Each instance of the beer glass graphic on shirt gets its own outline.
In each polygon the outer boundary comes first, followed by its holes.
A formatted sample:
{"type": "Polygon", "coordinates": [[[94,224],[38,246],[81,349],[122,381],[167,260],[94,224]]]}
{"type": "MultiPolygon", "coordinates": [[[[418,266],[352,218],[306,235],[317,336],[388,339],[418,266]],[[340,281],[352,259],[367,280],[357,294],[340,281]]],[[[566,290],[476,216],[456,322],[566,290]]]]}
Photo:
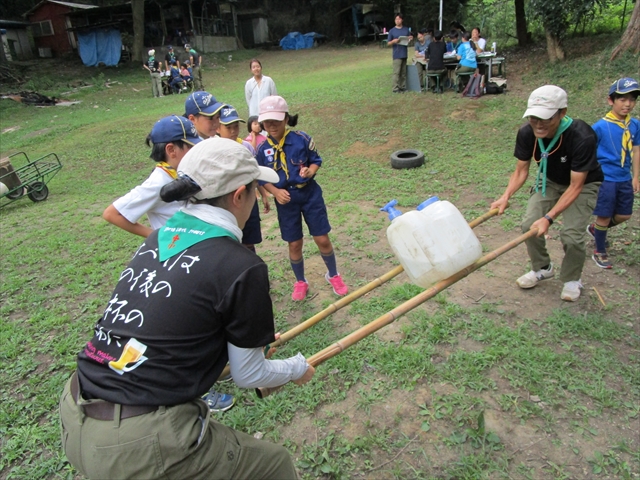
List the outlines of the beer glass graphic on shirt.
{"type": "Polygon", "coordinates": [[[143,355],[148,347],[134,338],[130,338],[124,347],[120,358],[116,361],[110,361],[109,366],[112,370],[121,375],[126,372],[130,372],[148,359],[143,355]]]}

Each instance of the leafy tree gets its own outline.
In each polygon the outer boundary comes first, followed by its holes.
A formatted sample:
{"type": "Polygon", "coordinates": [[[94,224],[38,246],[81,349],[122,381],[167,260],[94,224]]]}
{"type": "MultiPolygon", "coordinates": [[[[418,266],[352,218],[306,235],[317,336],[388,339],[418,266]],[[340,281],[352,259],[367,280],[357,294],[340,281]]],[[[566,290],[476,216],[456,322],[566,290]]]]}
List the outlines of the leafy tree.
{"type": "Polygon", "coordinates": [[[580,23],[584,17],[591,14],[598,7],[603,7],[606,0],[531,0],[531,5],[534,16],[539,17],[544,27],[547,44],[547,51],[550,62],[563,61],[565,57],[563,42],[570,25],[576,25],[580,23]]]}
{"type": "Polygon", "coordinates": [[[640,52],[640,1],[636,0],[634,9],[631,18],[623,35],[620,44],[612,51],[611,60],[615,59],[620,54],[625,51],[632,49],[633,53],[638,55],[640,52]]]}

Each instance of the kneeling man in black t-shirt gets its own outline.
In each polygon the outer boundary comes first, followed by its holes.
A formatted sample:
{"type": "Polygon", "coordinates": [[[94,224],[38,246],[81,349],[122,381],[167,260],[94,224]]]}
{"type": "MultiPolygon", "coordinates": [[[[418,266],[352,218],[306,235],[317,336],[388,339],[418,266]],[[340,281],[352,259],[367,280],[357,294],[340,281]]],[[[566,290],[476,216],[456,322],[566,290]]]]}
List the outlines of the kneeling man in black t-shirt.
{"type": "Polygon", "coordinates": [[[257,255],[242,246],[242,229],[254,206],[258,181],[278,182],[278,175],[271,169],[260,167],[245,147],[231,140],[214,137],[199,143],[183,158],[179,169],[180,177],[164,187],[161,195],[164,201],[188,200],[183,208],[144,241],[125,270],[94,329],[94,335],[77,358],[77,369],[63,390],[60,406],[63,446],[68,459],[75,468],[88,478],[188,478],[192,479],[237,478],[292,479],[298,477],[287,449],[236,431],[212,420],[207,404],[200,398],[217,380],[228,361],[234,381],[241,387],[276,387],[291,381],[302,386],[314,376],[314,370],[300,353],[285,360],[267,360],[262,349],[275,340],[274,325],[267,266],[257,255]]]}

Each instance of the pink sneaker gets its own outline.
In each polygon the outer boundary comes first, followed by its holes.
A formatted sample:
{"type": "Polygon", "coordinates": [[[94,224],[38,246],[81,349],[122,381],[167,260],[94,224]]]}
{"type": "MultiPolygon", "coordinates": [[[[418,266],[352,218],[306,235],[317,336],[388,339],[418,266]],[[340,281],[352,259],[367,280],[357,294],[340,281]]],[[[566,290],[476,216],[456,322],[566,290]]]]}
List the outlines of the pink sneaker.
{"type": "Polygon", "coordinates": [[[306,297],[309,287],[308,283],[305,281],[297,281],[294,285],[292,296],[291,296],[294,301],[302,301],[306,297]]]}
{"type": "Polygon", "coordinates": [[[337,274],[333,277],[329,277],[329,273],[327,271],[325,278],[327,281],[333,288],[334,293],[339,296],[343,296],[347,294],[348,288],[341,278],[340,274],[337,274]]]}

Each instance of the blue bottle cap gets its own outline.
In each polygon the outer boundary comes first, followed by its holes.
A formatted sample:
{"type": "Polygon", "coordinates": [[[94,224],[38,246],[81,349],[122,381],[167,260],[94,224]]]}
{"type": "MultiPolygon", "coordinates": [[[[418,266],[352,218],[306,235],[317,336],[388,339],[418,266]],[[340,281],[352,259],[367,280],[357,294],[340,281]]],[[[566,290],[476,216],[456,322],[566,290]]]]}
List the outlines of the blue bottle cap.
{"type": "Polygon", "coordinates": [[[396,218],[402,215],[402,212],[394,208],[397,204],[397,200],[393,199],[380,209],[380,211],[384,211],[388,213],[389,219],[391,221],[392,221],[396,218]]]}
{"type": "Polygon", "coordinates": [[[417,206],[416,210],[420,211],[424,209],[428,206],[434,203],[439,201],[439,197],[435,196],[433,196],[428,199],[417,206]]]}

